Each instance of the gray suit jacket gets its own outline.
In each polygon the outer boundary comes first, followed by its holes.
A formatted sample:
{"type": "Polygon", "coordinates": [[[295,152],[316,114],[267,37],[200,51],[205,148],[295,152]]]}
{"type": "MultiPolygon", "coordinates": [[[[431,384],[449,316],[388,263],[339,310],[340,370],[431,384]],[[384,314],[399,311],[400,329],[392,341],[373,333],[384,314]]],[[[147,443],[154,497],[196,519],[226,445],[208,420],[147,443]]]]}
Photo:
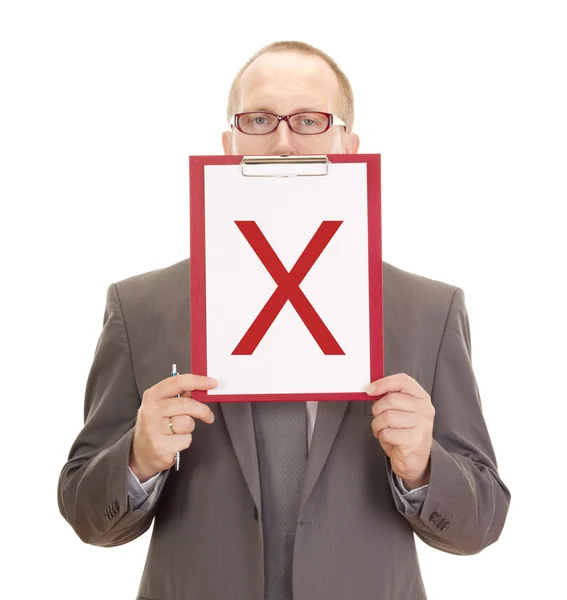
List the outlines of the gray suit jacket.
{"type": "MultiPolygon", "coordinates": [[[[382,600],[425,600],[425,595],[413,533],[428,545],[453,554],[475,554],[498,539],[507,515],[511,494],[498,475],[496,459],[483,416],[471,360],[469,323],[462,289],[419,276],[383,263],[385,374],[408,373],[430,394],[436,410],[431,455],[431,478],[420,512],[408,515],[395,492],[389,459],[372,433],[372,400],[320,402],[318,409],[302,496],[294,549],[293,586],[295,600],[342,600],[346,598],[382,600]]],[[[180,373],[189,373],[189,259],[169,267],[134,276],[109,286],[103,326],[85,389],[85,424],[72,446],[57,487],[60,512],[84,542],[100,546],[117,546],[139,537],[155,522],[137,598],[155,600],[263,600],[262,511],[257,456],[250,403],[208,403],[215,414],[214,425],[197,422],[191,447],[182,453],[180,472],[169,470],[140,509],[134,511],[128,496],[127,469],[135,419],[144,391],[167,376],[174,361],[180,373]]]]}

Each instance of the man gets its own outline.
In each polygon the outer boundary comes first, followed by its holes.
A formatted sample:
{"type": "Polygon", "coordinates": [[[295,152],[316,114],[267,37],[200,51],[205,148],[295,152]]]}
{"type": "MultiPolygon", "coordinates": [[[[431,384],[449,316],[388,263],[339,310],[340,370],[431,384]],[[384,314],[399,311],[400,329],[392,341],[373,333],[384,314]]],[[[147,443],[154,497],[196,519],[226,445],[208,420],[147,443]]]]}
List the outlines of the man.
{"type": "MultiPolygon", "coordinates": [[[[59,480],[58,497],[61,512],[84,542],[101,546],[121,545],[141,535],[155,522],[138,598],[158,600],[217,599],[268,600],[425,599],[413,533],[431,546],[453,554],[476,554],[499,538],[507,513],[511,495],[499,476],[471,363],[469,324],[462,289],[384,265],[385,378],[368,384],[368,402],[200,403],[190,398],[192,390],[212,389],[217,383],[203,374],[189,374],[189,260],[171,266],[120,281],[108,288],[104,323],[85,390],[85,424],[74,443],[59,480]],[[167,378],[172,356],[177,358],[180,375],[167,378]],[[182,450],[180,471],[172,469],[176,452],[182,450]]],[[[329,56],[306,44],[285,41],[264,48],[238,73],[230,93],[228,112],[231,127],[221,136],[225,154],[294,154],[357,153],[360,138],[352,132],[353,96],[348,80],[329,56]]]]}

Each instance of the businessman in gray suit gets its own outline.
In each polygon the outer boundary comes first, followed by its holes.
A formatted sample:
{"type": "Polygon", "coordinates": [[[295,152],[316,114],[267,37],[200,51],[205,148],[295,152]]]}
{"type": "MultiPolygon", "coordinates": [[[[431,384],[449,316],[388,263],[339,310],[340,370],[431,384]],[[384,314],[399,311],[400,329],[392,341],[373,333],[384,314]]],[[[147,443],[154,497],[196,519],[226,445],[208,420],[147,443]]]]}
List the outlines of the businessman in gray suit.
{"type": "MultiPolygon", "coordinates": [[[[149,600],[343,600],[347,598],[382,600],[426,600],[413,533],[430,546],[452,554],[476,554],[499,538],[507,515],[511,495],[499,475],[471,362],[469,322],[462,289],[383,264],[385,378],[368,384],[368,401],[201,403],[191,398],[191,391],[212,389],[217,383],[203,374],[189,374],[189,259],[109,285],[103,325],[85,390],[85,425],[76,438],[59,478],[58,497],[61,513],[85,543],[108,547],[127,543],[154,526],[137,598],[149,600]],[[181,375],[167,377],[174,356],[181,375]],[[181,451],[181,470],[172,469],[177,451],[181,451]]],[[[360,139],[352,132],[353,96],[349,81],[329,56],[306,44],[284,41],[261,49],[238,74],[230,92],[228,112],[230,127],[222,137],[225,154],[300,154],[357,153],[360,139]]]]}

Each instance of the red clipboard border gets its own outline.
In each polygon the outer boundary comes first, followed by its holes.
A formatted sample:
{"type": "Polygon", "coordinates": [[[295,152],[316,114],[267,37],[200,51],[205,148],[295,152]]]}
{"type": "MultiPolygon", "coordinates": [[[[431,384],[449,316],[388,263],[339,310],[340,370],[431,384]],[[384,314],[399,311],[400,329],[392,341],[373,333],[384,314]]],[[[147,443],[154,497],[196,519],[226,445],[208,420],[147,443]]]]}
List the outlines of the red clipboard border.
{"type": "MultiPolygon", "coordinates": [[[[190,204],[190,363],[191,374],[207,375],[206,303],[205,223],[204,167],[211,165],[240,165],[243,155],[222,156],[189,156],[190,204]]],[[[381,163],[379,154],[328,154],[331,163],[366,163],[367,167],[369,292],[370,377],[368,383],[384,377],[383,324],[383,294],[381,224],[381,163]]],[[[332,401],[371,400],[365,392],[344,393],[262,394],[218,394],[210,395],[205,391],[194,391],[191,396],[202,402],[297,401],[332,401]]]]}

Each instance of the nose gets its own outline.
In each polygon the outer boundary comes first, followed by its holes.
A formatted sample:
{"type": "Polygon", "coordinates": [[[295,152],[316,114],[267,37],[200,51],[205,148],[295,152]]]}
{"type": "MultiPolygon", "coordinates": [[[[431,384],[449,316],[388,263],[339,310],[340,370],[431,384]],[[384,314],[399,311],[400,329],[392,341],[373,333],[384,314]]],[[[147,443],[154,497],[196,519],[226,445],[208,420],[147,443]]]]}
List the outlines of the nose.
{"type": "Polygon", "coordinates": [[[271,135],[273,136],[272,153],[278,155],[286,154],[287,155],[294,154],[293,133],[286,122],[281,121],[276,131],[271,135]]]}

